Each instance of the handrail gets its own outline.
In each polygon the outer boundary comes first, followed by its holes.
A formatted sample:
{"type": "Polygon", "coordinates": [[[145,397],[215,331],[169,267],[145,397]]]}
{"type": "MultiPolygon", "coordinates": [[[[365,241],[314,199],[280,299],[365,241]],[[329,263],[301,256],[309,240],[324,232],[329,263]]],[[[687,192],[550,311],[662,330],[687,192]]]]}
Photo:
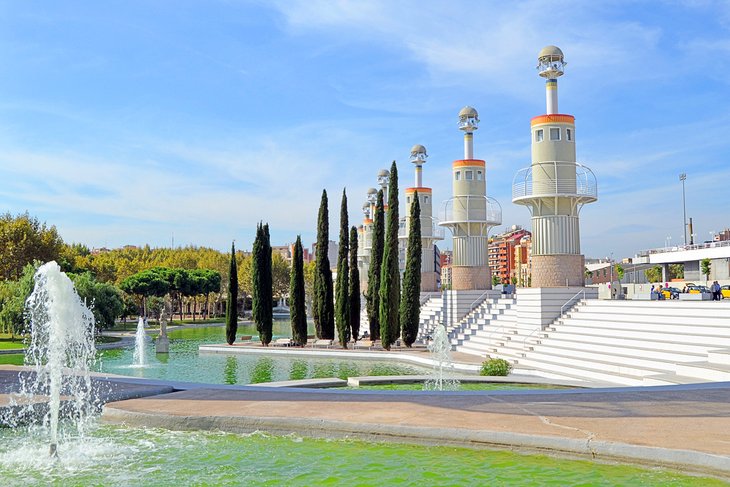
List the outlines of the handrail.
{"type": "MultiPolygon", "coordinates": [[[[562,305],[561,310],[559,317],[563,317],[565,313],[564,311],[565,307],[569,305],[574,305],[578,300],[574,299],[582,294],[585,300],[585,290],[581,290],[573,296],[562,305]]],[[[525,347],[527,340],[532,336],[539,331],[543,330],[543,325],[541,325],[536,328],[528,335],[523,339],[522,345],[523,351],[525,347]]]]}
{"type": "Polygon", "coordinates": [[[567,196],[580,198],[586,202],[596,201],[597,197],[597,185],[595,175],[590,168],[579,163],[566,161],[543,161],[519,170],[513,179],[512,190],[513,203],[525,199],[554,196],[567,196]],[[538,171],[541,175],[538,181],[533,180],[533,171],[538,171]]]}

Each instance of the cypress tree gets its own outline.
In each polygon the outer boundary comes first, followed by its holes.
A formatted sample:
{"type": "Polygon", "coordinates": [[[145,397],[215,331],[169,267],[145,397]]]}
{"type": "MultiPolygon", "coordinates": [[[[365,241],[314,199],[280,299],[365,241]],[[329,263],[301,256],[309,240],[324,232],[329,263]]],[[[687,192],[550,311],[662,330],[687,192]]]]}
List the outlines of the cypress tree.
{"type": "Polygon", "coordinates": [[[349,323],[352,339],[356,342],[359,336],[360,320],[360,309],[361,305],[360,296],[360,278],[357,259],[358,247],[357,227],[352,226],[350,232],[350,260],[349,291],[348,303],[349,311],[349,323]]]}
{"type": "Polygon", "coordinates": [[[226,340],[229,345],[233,345],[236,339],[237,327],[237,310],[238,288],[237,266],[235,256],[235,246],[232,242],[230,265],[229,266],[229,276],[227,297],[226,310],[226,340]]]}
{"type": "Polygon", "coordinates": [[[272,338],[273,316],[273,299],[271,265],[271,250],[268,224],[264,225],[260,223],[257,227],[257,235],[253,246],[252,257],[252,278],[253,282],[252,297],[253,304],[252,315],[257,328],[262,345],[268,346],[272,338]]]}
{"type": "Polygon", "coordinates": [[[380,287],[380,275],[382,263],[384,240],[384,222],[385,224],[383,193],[382,189],[378,191],[374,216],[373,221],[372,242],[370,263],[368,271],[368,287],[366,295],[366,306],[369,324],[371,340],[380,340],[380,322],[379,317],[380,297],[379,293],[380,287]]]}
{"type": "Polygon", "coordinates": [[[326,190],[323,190],[321,202],[319,210],[318,221],[316,255],[313,300],[313,315],[317,338],[326,339],[334,339],[334,315],[333,292],[332,276],[328,254],[329,233],[328,214],[328,200],[326,190]]]}
{"type": "Polygon", "coordinates": [[[305,298],[304,270],[303,261],[303,251],[301,241],[301,237],[298,235],[295,245],[290,277],[290,316],[292,332],[292,340],[298,345],[302,346],[306,344],[307,340],[307,328],[305,298]]]}
{"type": "Polygon", "coordinates": [[[336,306],[335,313],[336,323],[339,341],[342,347],[346,349],[350,338],[349,309],[348,310],[349,298],[348,284],[349,278],[349,221],[347,207],[347,198],[345,188],[343,190],[341,203],[339,244],[337,264],[336,298],[335,302],[336,306]]]}
{"type": "Polygon", "coordinates": [[[402,337],[406,346],[410,348],[416,338],[418,333],[420,309],[421,267],[422,255],[421,227],[420,216],[420,204],[417,190],[413,196],[414,200],[410,209],[410,217],[407,247],[406,266],[403,281],[403,289],[400,307],[400,323],[402,330],[402,337]]]}
{"type": "Polygon", "coordinates": [[[399,216],[398,207],[398,180],[396,164],[394,160],[391,167],[388,200],[388,211],[386,222],[384,248],[380,276],[380,304],[379,315],[381,331],[381,342],[384,349],[389,350],[391,345],[395,342],[400,334],[399,320],[400,292],[399,258],[398,243],[399,216]]]}

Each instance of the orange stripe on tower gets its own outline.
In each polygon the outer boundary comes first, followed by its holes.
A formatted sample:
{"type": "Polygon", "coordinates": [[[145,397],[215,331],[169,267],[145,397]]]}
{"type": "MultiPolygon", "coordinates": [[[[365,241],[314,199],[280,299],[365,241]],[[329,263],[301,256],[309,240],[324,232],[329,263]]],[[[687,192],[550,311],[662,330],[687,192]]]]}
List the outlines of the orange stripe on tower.
{"type": "Polygon", "coordinates": [[[410,194],[408,193],[413,193],[417,191],[420,193],[426,193],[430,194],[432,193],[432,189],[431,188],[423,187],[410,187],[412,188],[407,188],[405,189],[405,193],[410,194]]]}
{"type": "Polygon", "coordinates": [[[467,159],[462,160],[457,160],[453,162],[453,167],[485,167],[485,160],[467,159]]]}
{"type": "Polygon", "coordinates": [[[531,126],[547,123],[569,123],[574,124],[575,120],[575,117],[571,115],[561,114],[549,114],[533,117],[531,120],[531,126]]]}

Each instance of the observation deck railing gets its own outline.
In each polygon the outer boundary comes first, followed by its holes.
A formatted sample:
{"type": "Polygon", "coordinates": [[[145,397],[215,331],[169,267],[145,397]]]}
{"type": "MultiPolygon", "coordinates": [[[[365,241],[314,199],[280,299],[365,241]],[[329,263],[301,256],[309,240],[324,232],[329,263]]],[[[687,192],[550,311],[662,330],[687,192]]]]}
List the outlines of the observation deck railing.
{"type": "Polygon", "coordinates": [[[501,205],[493,198],[487,196],[477,195],[460,195],[450,198],[445,201],[441,210],[439,226],[453,226],[458,224],[473,223],[486,225],[488,227],[502,225],[502,212],[501,205]]]}
{"type": "Polygon", "coordinates": [[[576,198],[582,203],[589,203],[597,200],[597,184],[595,175],[590,168],[579,163],[551,161],[535,164],[519,170],[513,179],[512,194],[512,201],[519,204],[535,199],[547,197],[565,197],[576,198]]]}
{"type": "MultiPolygon", "coordinates": [[[[445,236],[445,231],[440,225],[439,221],[434,217],[428,217],[430,220],[430,235],[427,228],[428,222],[424,226],[424,222],[427,217],[421,217],[421,232],[422,238],[430,238],[433,240],[443,240],[445,236]]],[[[399,228],[398,239],[407,239],[408,237],[406,222],[406,217],[401,217],[399,221],[399,228]]]]}

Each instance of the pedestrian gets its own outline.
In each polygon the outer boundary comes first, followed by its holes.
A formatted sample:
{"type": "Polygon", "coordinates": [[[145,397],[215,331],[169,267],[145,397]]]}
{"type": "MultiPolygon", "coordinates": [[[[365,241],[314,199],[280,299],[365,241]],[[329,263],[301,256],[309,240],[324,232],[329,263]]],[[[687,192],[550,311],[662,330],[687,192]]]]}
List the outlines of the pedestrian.
{"type": "Polygon", "coordinates": [[[712,300],[715,300],[720,301],[721,299],[721,288],[717,280],[715,281],[714,281],[711,287],[712,296],[712,300]]]}

